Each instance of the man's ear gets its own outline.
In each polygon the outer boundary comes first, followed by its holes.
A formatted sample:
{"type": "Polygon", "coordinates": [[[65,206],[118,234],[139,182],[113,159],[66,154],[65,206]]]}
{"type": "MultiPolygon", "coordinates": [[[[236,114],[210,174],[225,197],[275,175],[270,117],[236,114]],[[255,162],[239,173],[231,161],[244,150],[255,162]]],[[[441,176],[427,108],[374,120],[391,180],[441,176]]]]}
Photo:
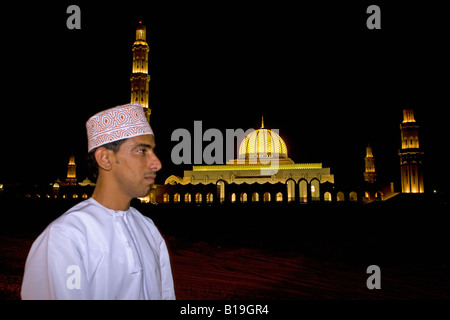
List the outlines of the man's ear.
{"type": "Polygon", "coordinates": [[[104,169],[102,170],[110,171],[112,167],[112,153],[114,152],[103,147],[99,147],[95,152],[95,158],[97,162],[99,169],[104,169]]]}

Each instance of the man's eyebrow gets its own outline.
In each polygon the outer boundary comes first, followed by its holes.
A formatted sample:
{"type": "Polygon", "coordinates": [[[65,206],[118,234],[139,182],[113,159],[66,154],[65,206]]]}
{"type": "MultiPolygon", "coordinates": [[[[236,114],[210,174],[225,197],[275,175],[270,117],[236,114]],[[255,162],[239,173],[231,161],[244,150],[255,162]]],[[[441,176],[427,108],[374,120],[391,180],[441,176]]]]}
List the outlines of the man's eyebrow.
{"type": "Polygon", "coordinates": [[[154,149],[154,146],[152,146],[149,144],[139,144],[135,146],[131,149],[133,150],[137,148],[141,148],[142,147],[150,149],[154,149]]]}

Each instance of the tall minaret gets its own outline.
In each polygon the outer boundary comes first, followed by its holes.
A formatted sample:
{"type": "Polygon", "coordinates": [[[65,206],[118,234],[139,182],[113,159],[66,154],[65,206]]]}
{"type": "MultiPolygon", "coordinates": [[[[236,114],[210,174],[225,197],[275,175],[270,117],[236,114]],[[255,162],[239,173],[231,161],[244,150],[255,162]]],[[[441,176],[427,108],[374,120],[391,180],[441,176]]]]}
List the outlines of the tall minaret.
{"type": "Polygon", "coordinates": [[[75,159],[74,155],[71,155],[68,166],[66,181],[70,186],[75,186],[77,183],[76,172],[76,168],[75,159]]]}
{"type": "Polygon", "coordinates": [[[419,128],[414,117],[414,111],[410,109],[403,109],[403,121],[400,125],[401,133],[401,148],[399,151],[401,171],[401,179],[402,193],[424,193],[423,172],[423,153],[419,147],[419,134],[418,130],[419,128]]]}
{"type": "Polygon", "coordinates": [[[370,145],[368,145],[366,149],[365,164],[364,181],[371,183],[372,183],[376,182],[375,161],[373,154],[372,149],[370,145]]]}
{"type": "Polygon", "coordinates": [[[148,54],[150,50],[146,40],[146,27],[140,22],[136,29],[136,40],[132,46],[133,56],[132,74],[130,78],[131,82],[131,103],[138,102],[143,106],[148,121],[149,121],[151,112],[149,105],[149,88],[150,76],[148,73],[148,54]]]}

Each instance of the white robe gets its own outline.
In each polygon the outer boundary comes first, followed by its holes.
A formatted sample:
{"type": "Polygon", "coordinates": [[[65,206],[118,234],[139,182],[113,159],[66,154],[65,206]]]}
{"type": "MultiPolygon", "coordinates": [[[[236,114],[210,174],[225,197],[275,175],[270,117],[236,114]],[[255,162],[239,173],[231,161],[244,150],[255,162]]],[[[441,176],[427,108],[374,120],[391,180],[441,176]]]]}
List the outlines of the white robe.
{"type": "Polygon", "coordinates": [[[175,299],[175,295],[168,251],[164,240],[151,219],[142,215],[132,207],[126,211],[116,211],[106,208],[91,198],[78,204],[50,224],[34,242],[27,258],[21,293],[22,299],[128,299],[132,300],[145,299],[175,299]]]}

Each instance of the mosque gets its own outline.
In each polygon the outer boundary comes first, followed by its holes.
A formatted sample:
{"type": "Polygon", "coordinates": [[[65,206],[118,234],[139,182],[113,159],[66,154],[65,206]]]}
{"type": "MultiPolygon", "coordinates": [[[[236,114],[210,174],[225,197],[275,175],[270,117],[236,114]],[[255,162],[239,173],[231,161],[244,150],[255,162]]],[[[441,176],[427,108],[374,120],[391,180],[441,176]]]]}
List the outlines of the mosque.
{"type": "MultiPolygon", "coordinates": [[[[393,181],[387,184],[377,181],[374,152],[369,144],[364,158],[365,168],[361,184],[354,186],[335,185],[334,177],[329,167],[323,167],[322,163],[296,163],[288,157],[288,150],[282,137],[274,130],[266,129],[262,120],[261,128],[250,132],[240,143],[238,157],[224,165],[194,165],[191,170],[185,170],[183,177],[172,175],[167,178],[164,185],[154,185],[146,198],[140,199],[146,202],[170,204],[193,204],[197,205],[219,203],[297,203],[302,204],[318,202],[342,202],[369,203],[373,201],[385,201],[399,194],[395,190],[393,181]]],[[[406,108],[403,112],[403,120],[400,125],[401,133],[401,149],[399,150],[401,175],[401,193],[424,193],[423,172],[423,153],[419,146],[419,133],[413,110],[406,108]]]]}
{"type": "Polygon", "coordinates": [[[215,202],[224,203],[269,202],[300,202],[305,203],[313,201],[320,201],[325,196],[331,197],[331,193],[326,194],[320,190],[334,183],[334,175],[330,173],[330,168],[323,167],[321,163],[296,163],[288,157],[288,152],[286,144],[280,135],[273,130],[264,128],[263,120],[260,128],[245,136],[240,145],[237,159],[231,160],[224,165],[207,165],[193,166],[191,170],[186,170],[183,177],[171,176],[166,179],[164,188],[153,188],[154,196],[150,195],[151,200],[164,203],[211,203],[215,202]]]}
{"type": "MultiPolygon", "coordinates": [[[[261,128],[250,132],[240,143],[238,157],[224,165],[194,165],[191,170],[185,170],[183,177],[172,175],[167,178],[164,185],[154,185],[146,198],[140,200],[154,203],[195,204],[232,203],[300,203],[327,202],[350,202],[367,203],[387,200],[399,194],[395,190],[393,182],[383,184],[378,181],[375,166],[375,159],[372,148],[368,144],[364,158],[365,168],[361,184],[354,186],[344,186],[336,185],[331,170],[320,163],[296,163],[288,157],[288,152],[285,141],[275,130],[266,129],[262,120],[261,128]]],[[[401,193],[424,193],[423,168],[423,152],[419,146],[419,127],[414,117],[414,111],[406,108],[403,112],[403,120],[400,125],[401,133],[401,149],[399,150],[401,178],[401,193]]]]}

